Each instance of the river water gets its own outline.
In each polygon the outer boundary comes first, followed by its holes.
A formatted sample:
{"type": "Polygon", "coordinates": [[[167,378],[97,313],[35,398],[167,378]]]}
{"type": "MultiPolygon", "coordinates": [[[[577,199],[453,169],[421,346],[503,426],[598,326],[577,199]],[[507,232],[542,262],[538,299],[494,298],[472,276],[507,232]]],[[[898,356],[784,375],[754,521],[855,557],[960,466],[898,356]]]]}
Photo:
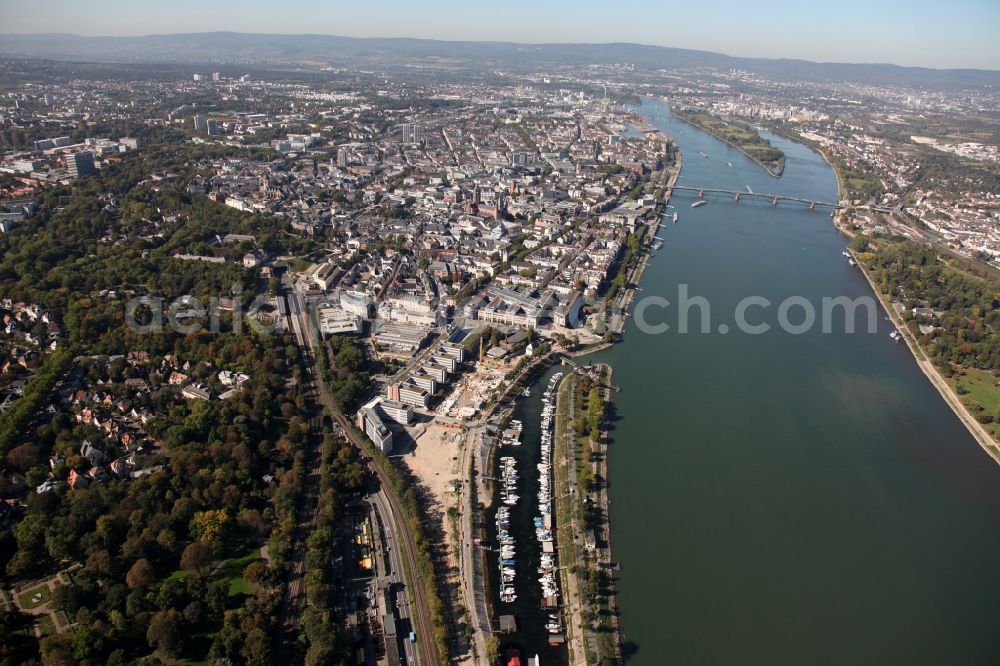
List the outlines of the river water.
{"type": "MultiPolygon", "coordinates": [[[[649,307],[646,320],[672,324],[664,335],[643,334],[631,318],[622,343],[592,358],[612,363],[617,385],[610,475],[615,556],[622,566],[619,601],[631,665],[943,665],[1000,664],[1000,470],[979,447],[919,370],[905,346],[889,339],[890,325],[878,311],[878,333],[815,330],[798,335],[777,331],[777,303],[796,295],[818,305],[823,297],[872,295],[864,278],[840,255],[846,244],[826,212],[719,198],[692,210],[696,194],[676,194],[671,203],[681,218],[656,233],[665,241],[644,274],[640,297],[659,295],[676,304],[679,284],[710,302],[711,330],[726,322],[731,333],[679,333],[677,309],[649,307]],[[748,310],[747,319],[774,325],[763,336],[735,332],[734,310],[739,299],[761,295],[775,306],[748,310]]],[[[784,194],[835,202],[836,176],[820,157],[801,145],[770,136],[788,156],[784,176],[776,180],[733,148],[670,116],[665,103],[647,99],[641,109],[679,145],[685,159],[680,184],[784,194]]]]}

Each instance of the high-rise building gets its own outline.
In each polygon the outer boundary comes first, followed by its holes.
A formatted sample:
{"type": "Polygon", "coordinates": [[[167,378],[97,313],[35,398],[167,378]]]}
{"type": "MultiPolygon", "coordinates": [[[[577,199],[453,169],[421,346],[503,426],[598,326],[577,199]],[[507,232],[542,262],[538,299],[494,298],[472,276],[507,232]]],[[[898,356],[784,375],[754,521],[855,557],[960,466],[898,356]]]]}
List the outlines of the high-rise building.
{"type": "Polygon", "coordinates": [[[47,93],[44,96],[44,101],[45,105],[50,106],[52,106],[54,102],[54,98],[51,94],[47,93]]]}
{"type": "Polygon", "coordinates": [[[202,74],[198,73],[194,73],[193,76],[193,81],[201,81],[205,78],[202,74]]]}
{"type": "Polygon", "coordinates": [[[421,142],[421,128],[419,124],[411,124],[407,123],[400,126],[401,130],[401,143],[406,144],[413,144],[421,142]]]}
{"type": "Polygon", "coordinates": [[[218,124],[216,120],[212,119],[208,119],[206,122],[206,131],[209,136],[214,136],[218,134],[218,124]]]}
{"type": "Polygon", "coordinates": [[[350,150],[348,146],[340,146],[337,151],[337,165],[341,167],[349,166],[350,162],[350,150]]]}
{"type": "Polygon", "coordinates": [[[66,167],[71,177],[75,177],[98,173],[95,165],[93,152],[83,151],[81,152],[71,153],[66,155],[66,167]]]}
{"type": "Polygon", "coordinates": [[[220,81],[221,79],[221,74],[218,72],[213,72],[212,75],[212,81],[220,81]]]}
{"type": "Polygon", "coordinates": [[[206,131],[207,127],[206,117],[202,114],[198,114],[193,117],[193,121],[194,125],[196,131],[206,131]]]}

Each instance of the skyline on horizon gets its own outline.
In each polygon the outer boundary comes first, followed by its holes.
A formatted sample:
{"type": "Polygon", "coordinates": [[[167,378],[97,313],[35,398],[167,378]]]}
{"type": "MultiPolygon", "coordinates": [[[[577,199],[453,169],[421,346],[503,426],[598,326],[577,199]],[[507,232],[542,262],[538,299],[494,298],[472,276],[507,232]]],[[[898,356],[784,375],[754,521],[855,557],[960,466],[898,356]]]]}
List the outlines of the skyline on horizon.
{"type": "Polygon", "coordinates": [[[6,10],[5,34],[70,33],[85,36],[136,36],[219,31],[282,34],[325,34],[352,37],[404,37],[453,41],[483,41],[533,43],[599,43],[625,42],[718,52],[737,57],[781,58],[844,63],[879,63],[947,69],[960,68],[1000,70],[1000,45],[994,37],[1000,22],[1000,6],[981,0],[960,0],[949,4],[920,0],[909,3],[896,0],[874,6],[859,0],[846,0],[838,5],[803,8],[802,4],[781,0],[755,12],[735,0],[724,0],[711,6],[662,7],[651,0],[621,0],[610,13],[606,3],[595,1],[532,3],[522,0],[509,0],[499,12],[486,13],[482,7],[449,0],[432,0],[418,6],[394,0],[363,7],[318,0],[293,0],[276,11],[274,6],[261,0],[219,0],[210,6],[186,0],[152,6],[119,0],[82,5],[72,0],[43,0],[39,3],[10,5],[6,10]]]}

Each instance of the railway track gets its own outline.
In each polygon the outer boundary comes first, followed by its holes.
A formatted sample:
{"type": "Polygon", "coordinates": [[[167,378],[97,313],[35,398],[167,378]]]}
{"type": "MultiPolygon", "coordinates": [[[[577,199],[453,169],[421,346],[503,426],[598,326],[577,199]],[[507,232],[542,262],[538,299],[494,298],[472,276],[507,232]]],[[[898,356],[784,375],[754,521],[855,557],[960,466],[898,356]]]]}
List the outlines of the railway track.
{"type": "MultiPolygon", "coordinates": [[[[368,460],[368,467],[377,477],[383,495],[389,506],[397,543],[402,547],[405,570],[406,586],[413,600],[411,606],[415,632],[418,638],[416,645],[420,663],[426,666],[436,666],[439,662],[436,647],[433,640],[433,624],[430,616],[426,590],[421,581],[416,553],[416,545],[409,527],[405,512],[392,489],[391,482],[383,470],[374,461],[368,460]]],[[[357,441],[346,423],[346,417],[334,410],[330,410],[335,420],[341,425],[350,441],[364,456],[367,452],[364,444],[357,441]]]]}
{"type": "MultiPolygon", "coordinates": [[[[433,639],[434,629],[430,614],[426,589],[421,581],[416,546],[407,518],[407,514],[399,502],[388,475],[369,455],[368,447],[355,435],[346,416],[337,409],[326,388],[315,373],[315,357],[308,323],[294,296],[289,295],[287,299],[291,329],[302,354],[307,377],[306,396],[313,400],[318,400],[344,432],[345,436],[361,455],[367,467],[378,479],[381,494],[390,508],[392,528],[396,542],[401,547],[405,569],[403,579],[412,601],[410,605],[414,631],[417,637],[415,646],[419,663],[423,666],[435,666],[440,663],[438,652],[433,639]]],[[[284,612],[280,629],[283,635],[293,622],[297,626],[302,594],[300,576],[298,587],[294,587],[295,575],[293,571],[288,590],[289,600],[286,604],[287,618],[284,612]],[[288,603],[298,596],[298,604],[288,603]]],[[[304,522],[299,528],[308,528],[304,522]]]]}
{"type": "MultiPolygon", "coordinates": [[[[296,511],[297,522],[293,535],[293,544],[290,560],[290,568],[274,643],[274,652],[277,663],[293,663],[296,650],[296,640],[299,629],[299,618],[305,603],[304,564],[307,538],[314,527],[319,495],[320,475],[318,463],[321,459],[322,418],[314,414],[309,420],[310,432],[310,442],[305,463],[306,471],[301,497],[296,511]]],[[[307,385],[305,395],[309,398],[315,395],[315,388],[307,385]]]]}

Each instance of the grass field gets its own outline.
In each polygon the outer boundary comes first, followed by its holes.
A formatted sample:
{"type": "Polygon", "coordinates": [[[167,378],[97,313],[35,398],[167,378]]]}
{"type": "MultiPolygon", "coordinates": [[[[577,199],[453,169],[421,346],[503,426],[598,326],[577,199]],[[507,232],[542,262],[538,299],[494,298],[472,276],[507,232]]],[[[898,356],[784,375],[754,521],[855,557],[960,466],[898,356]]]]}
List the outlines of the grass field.
{"type": "Polygon", "coordinates": [[[226,560],[226,561],[215,575],[217,579],[229,581],[229,597],[253,594],[249,586],[243,576],[243,572],[246,567],[253,562],[261,559],[260,550],[255,547],[252,551],[240,557],[226,560]]]}
{"type": "MultiPolygon", "coordinates": [[[[961,399],[973,412],[974,417],[980,412],[975,406],[981,407],[985,413],[996,417],[1000,412],[1000,381],[989,372],[976,369],[963,369],[961,373],[946,379],[949,383],[959,394],[961,399]]],[[[1000,423],[983,424],[990,431],[994,438],[1000,440],[1000,423]]]]}
{"type": "Polygon", "coordinates": [[[50,588],[46,585],[40,585],[19,594],[18,601],[21,607],[28,610],[37,608],[47,603],[50,598],[50,588]],[[38,596],[37,600],[35,597],[36,593],[38,596]]]}
{"type": "Polygon", "coordinates": [[[313,266],[313,262],[300,258],[294,258],[286,260],[286,261],[291,271],[301,273],[313,266]]]}
{"type": "MultiPolygon", "coordinates": [[[[212,580],[227,580],[229,584],[229,596],[249,595],[251,592],[248,584],[243,577],[243,571],[249,564],[261,558],[259,548],[254,547],[249,551],[236,557],[227,558],[221,561],[218,570],[211,575],[212,580]]],[[[192,573],[182,569],[176,569],[165,580],[171,580],[184,579],[192,573]]]]}
{"type": "MultiPolygon", "coordinates": [[[[243,575],[244,568],[253,562],[261,559],[260,549],[255,547],[239,556],[225,559],[218,568],[211,576],[212,580],[228,582],[228,591],[229,601],[226,608],[233,610],[240,607],[244,602],[243,597],[253,593],[243,575]]],[[[204,627],[203,630],[192,633],[184,652],[189,655],[203,655],[207,654],[220,627],[204,627]]],[[[187,658],[177,662],[189,666],[202,666],[210,662],[199,659],[187,658]]],[[[191,574],[183,570],[179,570],[172,573],[169,578],[182,578],[191,574]]]]}

